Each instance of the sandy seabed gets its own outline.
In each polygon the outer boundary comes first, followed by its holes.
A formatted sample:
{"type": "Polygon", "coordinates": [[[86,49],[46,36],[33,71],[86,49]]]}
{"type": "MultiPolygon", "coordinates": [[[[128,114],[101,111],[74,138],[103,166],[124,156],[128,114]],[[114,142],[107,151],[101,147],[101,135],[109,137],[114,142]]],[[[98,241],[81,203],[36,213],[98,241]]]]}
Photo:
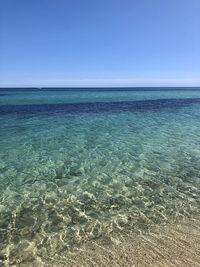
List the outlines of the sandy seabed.
{"type": "MultiPolygon", "coordinates": [[[[4,266],[37,267],[84,267],[143,267],[150,266],[169,267],[173,266],[184,267],[195,267],[200,266],[200,219],[185,219],[184,221],[178,224],[171,224],[164,226],[158,226],[155,230],[145,234],[137,235],[131,235],[124,237],[113,239],[113,244],[108,246],[96,242],[96,241],[86,244],[76,252],[63,254],[62,256],[58,255],[54,255],[54,257],[48,257],[48,255],[42,259],[37,257],[36,261],[30,262],[23,261],[18,264],[10,265],[9,262],[0,262],[0,267],[4,266]]],[[[29,252],[27,251],[21,251],[22,254],[29,252]]]]}
{"type": "Polygon", "coordinates": [[[182,267],[186,266],[190,267],[200,266],[200,221],[197,219],[192,219],[183,221],[181,224],[162,226],[157,227],[154,232],[136,236],[130,236],[125,238],[117,239],[115,243],[111,246],[104,246],[95,242],[89,244],[76,253],[69,255],[68,253],[67,257],[47,259],[51,262],[44,264],[44,266],[61,266],[72,267],[113,266],[111,267],[118,266],[142,266],[140,267],[149,266],[158,266],[162,267],[167,266],[178,266],[182,267]]]}

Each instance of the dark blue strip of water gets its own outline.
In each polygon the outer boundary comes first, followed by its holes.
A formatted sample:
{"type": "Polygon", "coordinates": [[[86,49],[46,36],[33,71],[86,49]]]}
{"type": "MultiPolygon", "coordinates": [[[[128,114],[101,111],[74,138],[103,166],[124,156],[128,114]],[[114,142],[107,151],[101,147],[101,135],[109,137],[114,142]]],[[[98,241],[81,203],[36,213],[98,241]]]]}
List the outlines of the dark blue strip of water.
{"type": "Polygon", "coordinates": [[[84,103],[50,104],[42,104],[20,105],[4,105],[0,106],[0,115],[20,115],[24,116],[29,115],[29,116],[46,114],[69,113],[73,114],[86,112],[85,113],[111,112],[128,111],[156,110],[168,108],[178,108],[188,106],[194,104],[200,104],[200,98],[188,98],[186,99],[166,99],[148,100],[132,101],[110,102],[98,102],[84,103]]]}

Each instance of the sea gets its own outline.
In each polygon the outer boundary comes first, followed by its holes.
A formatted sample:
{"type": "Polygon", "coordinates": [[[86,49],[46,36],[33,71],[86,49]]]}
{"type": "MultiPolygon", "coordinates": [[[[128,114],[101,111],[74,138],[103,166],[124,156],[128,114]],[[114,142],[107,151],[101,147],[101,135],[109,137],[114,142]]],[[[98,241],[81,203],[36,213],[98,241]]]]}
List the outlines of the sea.
{"type": "Polygon", "coordinates": [[[200,211],[200,88],[157,88],[0,88],[0,266],[59,266],[59,264],[48,265],[48,260],[56,257],[62,261],[62,257],[80,250],[87,244],[97,243],[104,247],[133,234],[138,235],[152,231],[155,227],[183,221],[198,216],[200,211]]]}

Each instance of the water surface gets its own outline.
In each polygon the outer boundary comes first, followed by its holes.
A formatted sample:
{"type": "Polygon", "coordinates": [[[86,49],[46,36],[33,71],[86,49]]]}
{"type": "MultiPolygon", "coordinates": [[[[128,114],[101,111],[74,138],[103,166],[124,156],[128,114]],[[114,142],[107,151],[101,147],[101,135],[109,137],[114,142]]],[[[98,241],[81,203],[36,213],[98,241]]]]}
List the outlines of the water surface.
{"type": "Polygon", "coordinates": [[[36,261],[38,265],[48,258],[58,254],[61,258],[68,251],[79,249],[85,243],[100,239],[102,243],[109,244],[119,237],[132,233],[139,234],[151,230],[157,225],[193,218],[200,213],[200,90],[194,88],[165,90],[161,88],[141,89],[110,89],[40,89],[0,89],[0,252],[0,257],[7,265],[21,262],[30,266],[36,261]]]}

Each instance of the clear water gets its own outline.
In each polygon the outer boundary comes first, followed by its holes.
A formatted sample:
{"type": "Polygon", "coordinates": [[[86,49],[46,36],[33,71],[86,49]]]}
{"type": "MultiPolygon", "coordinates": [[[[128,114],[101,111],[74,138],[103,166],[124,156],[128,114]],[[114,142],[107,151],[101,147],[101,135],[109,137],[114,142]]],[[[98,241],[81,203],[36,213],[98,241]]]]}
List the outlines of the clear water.
{"type": "Polygon", "coordinates": [[[0,260],[8,264],[30,263],[35,261],[42,262],[45,258],[53,257],[81,247],[86,242],[91,242],[98,239],[108,244],[119,236],[133,232],[139,234],[157,225],[182,220],[199,214],[200,206],[200,89],[193,90],[190,88],[182,90],[146,89],[113,89],[92,89],[70,90],[58,89],[50,90],[0,89],[0,96],[0,260]]]}

